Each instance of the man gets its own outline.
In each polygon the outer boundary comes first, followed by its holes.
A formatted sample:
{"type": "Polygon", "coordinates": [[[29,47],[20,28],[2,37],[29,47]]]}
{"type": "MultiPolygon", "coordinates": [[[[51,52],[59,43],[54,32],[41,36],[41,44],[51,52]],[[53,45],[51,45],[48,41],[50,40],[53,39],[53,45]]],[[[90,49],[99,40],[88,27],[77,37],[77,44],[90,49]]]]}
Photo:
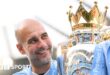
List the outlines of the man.
{"type": "Polygon", "coordinates": [[[14,74],[15,75],[58,75],[57,72],[57,62],[51,59],[51,54],[52,44],[50,39],[47,33],[42,25],[42,23],[37,20],[33,19],[27,19],[22,22],[20,24],[17,28],[15,32],[16,37],[18,42],[18,44],[16,45],[18,49],[21,52],[19,53],[26,54],[28,58],[31,65],[32,66],[21,71],[14,74]]]}
{"type": "Polygon", "coordinates": [[[109,41],[105,41],[100,44],[97,45],[94,52],[94,56],[93,60],[92,67],[91,75],[110,75],[110,41],[108,40],[109,41]]]}

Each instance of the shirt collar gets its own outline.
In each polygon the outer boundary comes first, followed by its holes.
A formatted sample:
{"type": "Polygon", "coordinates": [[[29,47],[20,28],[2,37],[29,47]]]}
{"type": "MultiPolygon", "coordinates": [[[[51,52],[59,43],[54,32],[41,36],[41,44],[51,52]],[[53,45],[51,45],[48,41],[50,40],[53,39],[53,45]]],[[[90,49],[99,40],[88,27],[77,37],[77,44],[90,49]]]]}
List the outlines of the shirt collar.
{"type": "MultiPolygon", "coordinates": [[[[32,71],[32,75],[39,75],[37,73],[33,72],[32,71]]],[[[47,75],[48,74],[50,69],[49,70],[43,75],[47,75]]]]}

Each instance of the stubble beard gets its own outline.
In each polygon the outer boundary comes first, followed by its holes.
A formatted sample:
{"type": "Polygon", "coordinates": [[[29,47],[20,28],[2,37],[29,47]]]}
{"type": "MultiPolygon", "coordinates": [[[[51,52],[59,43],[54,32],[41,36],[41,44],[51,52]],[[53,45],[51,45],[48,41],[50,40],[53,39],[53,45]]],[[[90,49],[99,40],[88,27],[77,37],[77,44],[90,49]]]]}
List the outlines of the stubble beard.
{"type": "Polygon", "coordinates": [[[30,61],[32,65],[36,67],[40,67],[44,66],[48,64],[50,64],[51,58],[51,51],[50,54],[44,58],[40,59],[36,57],[36,54],[31,55],[30,57],[30,61]]]}

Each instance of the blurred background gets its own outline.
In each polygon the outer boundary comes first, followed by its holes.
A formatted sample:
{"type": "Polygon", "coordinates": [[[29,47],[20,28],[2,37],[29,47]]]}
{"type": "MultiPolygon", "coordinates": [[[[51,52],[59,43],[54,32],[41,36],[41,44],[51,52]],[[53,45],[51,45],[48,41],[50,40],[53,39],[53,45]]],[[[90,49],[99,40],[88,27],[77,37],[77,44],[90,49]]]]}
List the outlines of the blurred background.
{"type": "MultiPolygon", "coordinates": [[[[53,57],[55,60],[56,54],[56,49],[58,44],[68,39],[68,36],[72,33],[70,23],[69,23],[67,14],[66,14],[69,9],[69,6],[72,5],[74,13],[75,13],[79,5],[79,2],[80,0],[0,0],[0,75],[11,75],[17,71],[19,71],[21,67],[20,65],[21,65],[26,64],[24,65],[29,64],[28,60],[27,60],[26,56],[22,56],[18,51],[16,47],[16,43],[17,43],[15,38],[14,31],[15,25],[21,21],[26,18],[35,17],[39,19],[45,23],[45,28],[46,28],[48,33],[52,40],[54,49],[53,53],[53,57]],[[14,66],[16,65],[19,65],[18,67],[14,66]],[[10,67],[13,67],[13,66],[15,67],[10,69],[10,67]]],[[[98,11],[104,12],[105,10],[105,6],[106,6],[110,7],[110,1],[108,0],[82,0],[84,2],[83,4],[88,11],[89,13],[90,9],[91,8],[92,8],[94,4],[94,1],[97,1],[100,10],[98,11]]],[[[110,9],[108,9],[106,21],[107,21],[106,25],[110,25],[110,9]]]]}

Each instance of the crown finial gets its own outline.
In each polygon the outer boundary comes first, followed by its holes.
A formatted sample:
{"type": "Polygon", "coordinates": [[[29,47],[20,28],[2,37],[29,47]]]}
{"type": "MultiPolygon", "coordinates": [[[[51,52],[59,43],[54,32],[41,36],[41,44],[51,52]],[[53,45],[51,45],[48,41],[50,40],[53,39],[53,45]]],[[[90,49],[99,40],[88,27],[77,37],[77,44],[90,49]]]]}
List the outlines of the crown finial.
{"type": "Polygon", "coordinates": [[[105,6],[106,11],[108,8],[108,6],[105,6]]]}
{"type": "MultiPolygon", "coordinates": [[[[108,6],[105,6],[105,12],[104,17],[106,17],[108,6]]],[[[104,18],[104,20],[105,20],[105,19],[104,18]]]]}
{"type": "Polygon", "coordinates": [[[69,8],[71,9],[72,7],[70,4],[69,8]]]}
{"type": "Polygon", "coordinates": [[[97,1],[95,1],[94,4],[97,5],[97,1]]]}
{"type": "Polygon", "coordinates": [[[106,15],[108,7],[109,6],[105,6],[105,15],[106,15]]]}
{"type": "Polygon", "coordinates": [[[80,5],[82,5],[82,0],[80,0],[80,5]]]}
{"type": "Polygon", "coordinates": [[[67,12],[67,15],[70,15],[70,11],[72,8],[71,4],[69,7],[69,12],[67,12]]]}

